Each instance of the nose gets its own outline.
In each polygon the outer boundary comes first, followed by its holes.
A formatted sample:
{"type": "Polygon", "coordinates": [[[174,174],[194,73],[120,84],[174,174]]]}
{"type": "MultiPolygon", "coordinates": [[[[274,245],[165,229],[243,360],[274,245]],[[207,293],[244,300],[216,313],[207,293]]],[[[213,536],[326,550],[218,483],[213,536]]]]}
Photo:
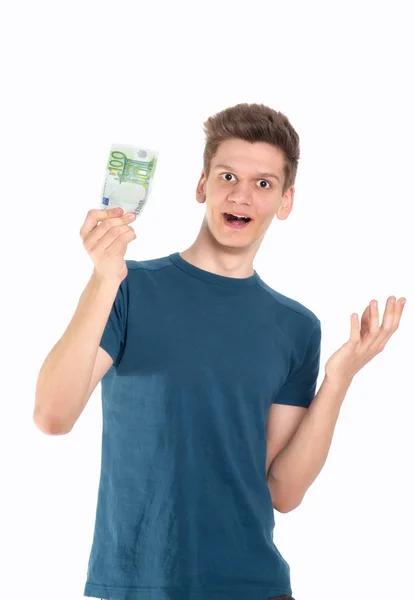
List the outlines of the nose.
{"type": "Polygon", "coordinates": [[[251,191],[248,183],[243,184],[242,182],[239,182],[236,187],[235,185],[228,197],[230,201],[236,204],[246,204],[251,205],[251,191]]]}

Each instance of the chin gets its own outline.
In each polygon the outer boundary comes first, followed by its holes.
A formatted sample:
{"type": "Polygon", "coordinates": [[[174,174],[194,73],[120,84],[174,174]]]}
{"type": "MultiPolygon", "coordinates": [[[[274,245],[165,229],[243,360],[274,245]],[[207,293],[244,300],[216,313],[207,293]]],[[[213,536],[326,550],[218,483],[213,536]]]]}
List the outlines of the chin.
{"type": "Polygon", "coordinates": [[[244,238],[241,236],[233,236],[233,239],[229,239],[229,236],[214,233],[210,228],[210,236],[214,244],[222,249],[229,251],[233,250],[238,251],[245,249],[246,250],[250,249],[258,241],[252,239],[248,236],[244,236],[244,238]]]}
{"type": "Polygon", "coordinates": [[[236,230],[227,229],[220,223],[216,226],[211,226],[206,216],[204,225],[208,234],[214,245],[221,248],[229,251],[233,250],[238,251],[243,249],[247,250],[261,242],[260,240],[252,236],[252,230],[248,231],[248,226],[246,229],[236,230]]]}

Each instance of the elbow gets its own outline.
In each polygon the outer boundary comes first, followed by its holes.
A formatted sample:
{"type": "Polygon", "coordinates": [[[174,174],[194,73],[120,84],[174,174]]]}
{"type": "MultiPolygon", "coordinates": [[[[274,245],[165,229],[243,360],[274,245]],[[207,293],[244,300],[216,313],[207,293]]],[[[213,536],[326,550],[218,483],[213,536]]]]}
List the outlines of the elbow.
{"type": "Polygon", "coordinates": [[[47,435],[64,435],[68,433],[72,430],[72,425],[71,427],[65,426],[60,422],[57,419],[47,418],[36,413],[33,414],[33,420],[38,429],[43,433],[47,435]]]}
{"type": "Polygon", "coordinates": [[[273,507],[277,512],[282,513],[286,513],[290,512],[291,508],[285,503],[285,504],[274,498],[272,498],[272,503],[273,507]]]}
{"type": "Polygon", "coordinates": [[[304,495],[299,496],[301,497],[297,496],[289,498],[289,500],[285,500],[284,502],[278,501],[280,502],[275,502],[277,511],[283,513],[287,513],[291,512],[300,506],[303,500],[304,496],[304,495]]]}
{"type": "Polygon", "coordinates": [[[286,513],[290,511],[286,509],[286,508],[279,505],[280,504],[273,503],[273,507],[277,512],[282,513],[286,513]]]}
{"type": "Polygon", "coordinates": [[[272,504],[274,509],[281,513],[288,513],[296,509],[302,502],[304,494],[299,494],[297,489],[293,491],[291,485],[287,485],[280,481],[273,478],[269,478],[268,481],[269,488],[272,500],[272,504]]]}
{"type": "Polygon", "coordinates": [[[275,509],[276,510],[280,513],[288,513],[296,509],[301,503],[300,501],[299,503],[298,503],[294,505],[284,505],[279,504],[273,505],[275,509]]]}

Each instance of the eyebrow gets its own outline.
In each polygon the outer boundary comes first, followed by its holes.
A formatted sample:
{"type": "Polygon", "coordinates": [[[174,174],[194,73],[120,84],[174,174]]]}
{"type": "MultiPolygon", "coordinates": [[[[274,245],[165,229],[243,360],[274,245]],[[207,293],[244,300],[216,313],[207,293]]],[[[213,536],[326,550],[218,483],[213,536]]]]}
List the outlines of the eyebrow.
{"type": "MultiPolygon", "coordinates": [[[[276,174],[272,173],[262,172],[263,173],[258,173],[256,174],[260,177],[265,177],[274,178],[278,180],[280,184],[280,179],[276,174]]],[[[223,168],[233,171],[233,168],[227,165],[221,164],[216,164],[213,170],[215,170],[219,168],[223,168]]]]}

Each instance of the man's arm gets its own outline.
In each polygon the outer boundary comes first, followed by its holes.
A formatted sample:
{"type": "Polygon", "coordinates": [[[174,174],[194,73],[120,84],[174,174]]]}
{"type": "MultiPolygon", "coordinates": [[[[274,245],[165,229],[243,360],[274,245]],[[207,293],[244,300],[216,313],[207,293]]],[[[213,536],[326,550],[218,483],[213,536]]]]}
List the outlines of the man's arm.
{"type": "Polygon", "coordinates": [[[352,380],[348,379],[337,381],[329,380],[325,377],[315,397],[311,403],[291,440],[275,458],[270,467],[267,481],[271,495],[273,506],[280,512],[288,512],[294,510],[301,503],[306,492],[318,475],[326,461],[341,406],[352,380]]]}
{"type": "Polygon", "coordinates": [[[330,357],[325,366],[325,377],[319,390],[310,405],[294,436],[283,450],[276,457],[271,464],[268,482],[273,504],[281,512],[288,512],[299,506],[306,492],[321,470],[327,457],[342,403],[354,376],[373,358],[382,351],[392,335],[398,328],[406,299],[402,297],[397,301],[395,296],[389,296],[387,301],[381,326],[379,324],[379,314],[377,300],[370,301],[362,315],[360,326],[357,312],[351,315],[351,329],[350,338],[330,357]]]}
{"type": "Polygon", "coordinates": [[[302,406],[293,405],[289,405],[281,403],[272,403],[269,409],[266,426],[266,473],[269,478],[270,468],[275,458],[286,446],[290,441],[296,432],[308,409],[302,406]]]}

